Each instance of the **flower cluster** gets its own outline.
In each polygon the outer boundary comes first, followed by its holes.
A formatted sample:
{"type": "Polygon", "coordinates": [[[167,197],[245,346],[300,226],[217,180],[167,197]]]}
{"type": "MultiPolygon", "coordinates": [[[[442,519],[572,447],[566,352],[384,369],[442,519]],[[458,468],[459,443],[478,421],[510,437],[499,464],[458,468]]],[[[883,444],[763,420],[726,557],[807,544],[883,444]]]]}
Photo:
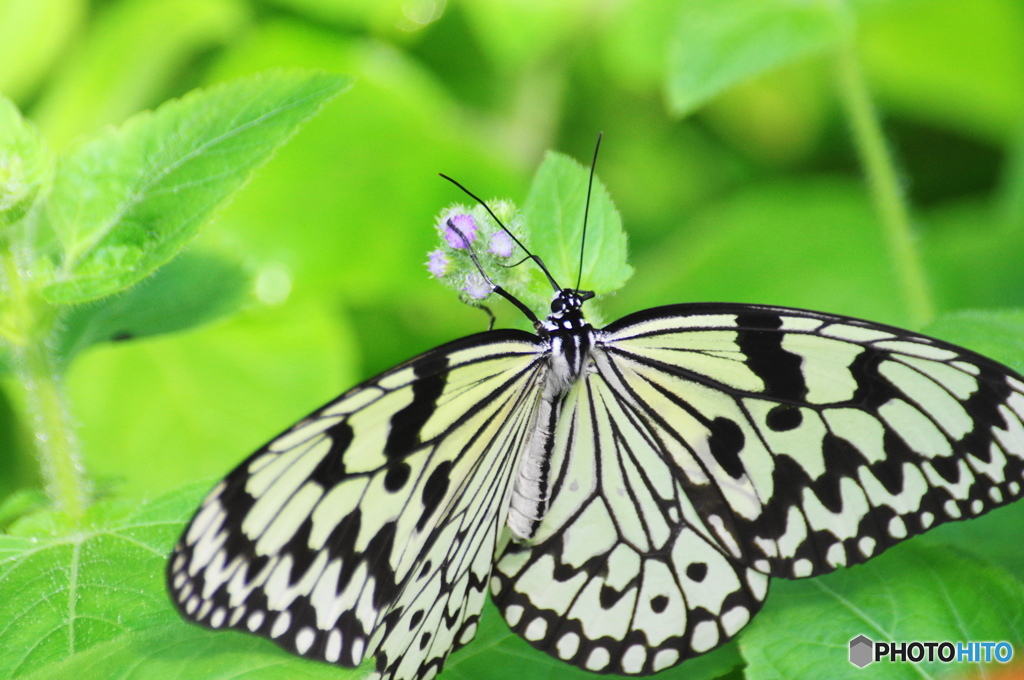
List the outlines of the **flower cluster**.
{"type": "Polygon", "coordinates": [[[517,239],[525,245],[526,231],[515,206],[509,201],[494,201],[490,205],[495,214],[516,238],[500,227],[482,206],[469,207],[455,204],[441,212],[435,225],[440,241],[439,247],[429,253],[426,265],[430,274],[458,292],[463,300],[471,304],[479,304],[493,293],[495,284],[514,293],[526,284],[529,278],[527,267],[516,266],[526,255],[514,240],[517,239]]]}

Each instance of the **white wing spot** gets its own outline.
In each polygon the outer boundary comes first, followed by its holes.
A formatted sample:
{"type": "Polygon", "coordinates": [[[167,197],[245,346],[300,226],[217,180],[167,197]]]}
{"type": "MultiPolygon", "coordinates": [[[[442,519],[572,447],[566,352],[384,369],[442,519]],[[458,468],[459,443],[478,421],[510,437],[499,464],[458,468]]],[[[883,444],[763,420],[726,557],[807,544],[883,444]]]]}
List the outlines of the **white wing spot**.
{"type": "Polygon", "coordinates": [[[662,649],[655,654],[652,666],[653,671],[656,672],[672,666],[678,663],[679,659],[679,652],[674,649],[662,649]]]}
{"type": "Polygon", "coordinates": [[[953,519],[959,519],[962,514],[956,501],[949,499],[943,505],[943,510],[947,516],[953,519]]]}
{"type": "Polygon", "coordinates": [[[560,658],[564,660],[572,658],[577,652],[579,648],[580,640],[579,636],[575,633],[569,632],[560,637],[556,645],[556,649],[560,658]]]}
{"type": "Polygon", "coordinates": [[[627,649],[623,655],[621,662],[622,669],[628,674],[639,674],[642,670],[647,657],[647,653],[644,647],[639,644],[634,644],[627,649]]]}
{"type": "Polygon", "coordinates": [[[271,628],[270,635],[273,639],[279,637],[285,633],[289,628],[291,624],[291,614],[287,611],[281,611],[278,615],[271,628]]]}
{"type": "Polygon", "coordinates": [[[803,578],[813,574],[813,563],[808,559],[803,558],[794,561],[793,566],[793,573],[795,578],[803,578]]]}
{"type": "Polygon", "coordinates": [[[907,535],[907,530],[906,525],[902,518],[903,517],[895,516],[889,521],[888,530],[889,535],[897,540],[905,538],[907,535]]]}
{"type": "Polygon", "coordinates": [[[719,636],[718,627],[714,621],[707,620],[701,622],[694,626],[691,642],[692,649],[699,654],[708,651],[716,646],[719,641],[719,636]]]}
{"type": "Polygon", "coordinates": [[[490,589],[493,595],[497,595],[500,594],[502,585],[501,580],[496,576],[492,576],[490,580],[490,589]]]}
{"type": "Polygon", "coordinates": [[[527,640],[536,641],[543,639],[547,633],[547,621],[541,617],[537,617],[532,620],[526,628],[523,635],[527,640]]]}
{"type": "Polygon", "coordinates": [[[352,642],[352,654],[354,663],[359,665],[362,661],[365,650],[365,642],[362,638],[358,638],[352,642]]]}
{"type": "Polygon", "coordinates": [[[200,602],[199,596],[193,595],[188,599],[188,601],[185,606],[186,611],[189,615],[193,615],[198,607],[200,602]]]}
{"type": "Polygon", "coordinates": [[[329,633],[325,647],[324,656],[325,660],[331,663],[335,663],[339,660],[342,647],[342,635],[336,628],[329,633]]]}
{"type": "Polygon", "coordinates": [[[222,607],[218,607],[213,613],[210,618],[210,625],[214,628],[220,628],[223,624],[227,611],[222,607]]]}
{"type": "Polygon", "coordinates": [[[229,621],[229,626],[234,627],[241,620],[244,615],[246,611],[246,607],[243,605],[235,608],[232,612],[229,621]]]}
{"type": "Polygon", "coordinates": [[[993,502],[998,504],[1003,502],[1003,495],[1001,490],[997,487],[992,487],[989,491],[989,495],[993,502]]]}
{"type": "Polygon", "coordinates": [[[467,644],[474,638],[477,631],[477,624],[474,622],[465,628],[462,633],[459,639],[459,643],[463,645],[467,644]]]}
{"type": "Polygon", "coordinates": [[[255,632],[264,625],[265,613],[258,609],[250,614],[247,620],[247,627],[251,632],[255,632]]]}
{"type": "Polygon", "coordinates": [[[181,572],[175,574],[173,581],[173,585],[176,590],[180,590],[185,581],[187,577],[185,573],[181,572]]]}
{"type": "Polygon", "coordinates": [[[933,525],[935,518],[933,513],[925,511],[920,516],[920,522],[922,529],[927,529],[933,525]]]}
{"type": "Polygon", "coordinates": [[[749,609],[743,606],[736,606],[723,614],[721,617],[722,626],[728,636],[733,636],[746,625],[750,620],[751,615],[749,609]]]}
{"type": "Polygon", "coordinates": [[[1018,482],[1014,481],[1009,484],[1008,488],[1012,496],[1017,496],[1020,490],[1020,486],[1018,482]]]}
{"type": "Polygon", "coordinates": [[[874,538],[868,536],[861,538],[858,542],[858,547],[861,553],[865,558],[869,558],[874,554],[876,546],[876,542],[874,538]]]}
{"type": "Polygon", "coordinates": [[[753,567],[758,571],[764,573],[769,573],[771,570],[769,561],[765,559],[758,559],[754,561],[753,567]]]}
{"type": "Polygon", "coordinates": [[[588,670],[599,671],[607,667],[611,659],[608,650],[603,647],[598,646],[592,650],[586,661],[585,666],[588,670]]]}
{"type": "Polygon", "coordinates": [[[311,647],[315,641],[316,637],[315,631],[310,627],[306,626],[299,630],[295,637],[295,643],[296,649],[300,655],[304,655],[311,647]]]}
{"type": "Polygon", "coordinates": [[[504,614],[507,622],[510,626],[516,626],[519,622],[525,609],[520,605],[509,605],[505,610],[504,614]]]}
{"type": "Polygon", "coordinates": [[[762,601],[766,598],[769,581],[769,577],[763,573],[758,572],[751,569],[747,569],[746,574],[746,578],[747,584],[751,592],[757,601],[762,601]]]}
{"type": "Polygon", "coordinates": [[[831,545],[828,549],[826,555],[826,562],[832,567],[845,566],[847,557],[845,548],[843,544],[838,542],[831,545]]]}
{"type": "Polygon", "coordinates": [[[984,504],[981,500],[976,499],[971,502],[971,512],[974,514],[978,514],[982,512],[984,508],[984,504]]]}
{"type": "Polygon", "coordinates": [[[204,600],[195,616],[197,620],[201,620],[205,618],[212,608],[214,604],[212,600],[204,600]]]}

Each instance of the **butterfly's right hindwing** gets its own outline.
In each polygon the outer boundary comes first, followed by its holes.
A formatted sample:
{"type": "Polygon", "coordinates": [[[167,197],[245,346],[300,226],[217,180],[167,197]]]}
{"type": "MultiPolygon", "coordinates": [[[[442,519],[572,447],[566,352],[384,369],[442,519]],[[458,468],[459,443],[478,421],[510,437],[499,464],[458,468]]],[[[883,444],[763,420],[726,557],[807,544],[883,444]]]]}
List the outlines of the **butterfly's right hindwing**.
{"type": "Polygon", "coordinates": [[[265,636],[295,654],[353,667],[374,654],[382,677],[425,678],[438,671],[449,653],[472,638],[480,610],[516,462],[534,416],[547,357],[534,336],[510,330],[472,336],[424,354],[353,389],[288,430],[245,461],[211,491],[173,551],[168,576],[174,601],[187,618],[211,628],[234,628],[265,636]]]}

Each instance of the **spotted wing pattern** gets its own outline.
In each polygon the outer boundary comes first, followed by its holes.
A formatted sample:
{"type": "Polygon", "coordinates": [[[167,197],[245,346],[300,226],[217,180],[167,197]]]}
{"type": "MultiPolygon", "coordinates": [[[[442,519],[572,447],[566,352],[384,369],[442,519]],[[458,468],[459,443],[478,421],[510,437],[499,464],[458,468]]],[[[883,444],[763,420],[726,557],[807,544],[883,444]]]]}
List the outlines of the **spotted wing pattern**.
{"type": "Polygon", "coordinates": [[[589,375],[566,397],[551,464],[552,504],[533,542],[507,546],[492,577],[491,592],[509,624],[531,644],[557,657],[594,671],[647,675],[728,640],[752,618],[766,594],[769,575],[799,579],[865,561],[895,543],[944,522],[973,517],[1020,497],[1024,470],[1024,380],[1008,368],[965,349],[889,326],[802,310],[742,305],[675,305],[633,314],[598,332],[589,375]]]}
{"type": "Polygon", "coordinates": [[[428,678],[437,673],[452,650],[472,639],[483,600],[519,450],[530,430],[540,396],[547,347],[530,334],[506,330],[467,338],[424,354],[352,390],[291,428],[245,461],[210,492],[174,550],[167,573],[173,599],[185,617],[211,628],[234,628],[262,635],[298,655],[352,667],[375,655],[377,675],[384,678],[428,678]]]}
{"type": "Polygon", "coordinates": [[[566,396],[551,461],[552,502],[532,543],[508,543],[491,578],[491,595],[512,629],[538,648],[594,673],[652,674],[714,648],[737,633],[759,609],[767,593],[768,577],[726,556],[717,543],[664,446],[666,433],[615,379],[604,378],[608,355],[601,350],[594,351],[597,369],[566,396]]]}

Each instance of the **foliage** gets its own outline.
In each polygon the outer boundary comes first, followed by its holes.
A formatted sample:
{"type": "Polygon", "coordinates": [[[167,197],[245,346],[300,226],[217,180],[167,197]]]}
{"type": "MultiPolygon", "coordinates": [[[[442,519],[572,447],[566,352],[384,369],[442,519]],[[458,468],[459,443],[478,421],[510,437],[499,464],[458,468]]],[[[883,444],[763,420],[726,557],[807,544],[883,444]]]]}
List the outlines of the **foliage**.
{"type": "MultiPolygon", "coordinates": [[[[974,348],[1021,371],[1024,327],[1024,63],[1024,16],[1015,0],[624,0],[620,2],[470,0],[362,3],[321,0],[0,0],[0,376],[0,670],[0,678],[120,677],[261,678],[363,677],[290,657],[268,642],[230,633],[211,634],[180,621],[163,592],[164,557],[210,481],[282,428],[357,381],[441,342],[482,329],[488,320],[432,281],[423,262],[437,242],[432,215],[465,197],[435,175],[442,170],[482,196],[519,204],[534,247],[563,285],[575,285],[585,170],[568,159],[588,160],[599,129],[605,132],[581,287],[599,290],[605,319],[652,305],[701,300],[758,302],[826,310],[919,329],[974,348]]],[[[1013,505],[975,521],[944,526],[861,567],[809,582],[776,583],[765,610],[736,643],[658,677],[833,677],[852,669],[843,656],[847,641],[860,633],[904,639],[1002,639],[1024,645],[1019,537],[1024,511],[1013,505]]],[[[587,677],[528,648],[488,604],[477,640],[451,658],[444,677],[525,676],[587,677]]],[[[520,313],[499,301],[488,303],[502,325],[523,324],[520,313]]],[[[533,303],[543,303],[545,281],[526,268],[533,303]]]]}

